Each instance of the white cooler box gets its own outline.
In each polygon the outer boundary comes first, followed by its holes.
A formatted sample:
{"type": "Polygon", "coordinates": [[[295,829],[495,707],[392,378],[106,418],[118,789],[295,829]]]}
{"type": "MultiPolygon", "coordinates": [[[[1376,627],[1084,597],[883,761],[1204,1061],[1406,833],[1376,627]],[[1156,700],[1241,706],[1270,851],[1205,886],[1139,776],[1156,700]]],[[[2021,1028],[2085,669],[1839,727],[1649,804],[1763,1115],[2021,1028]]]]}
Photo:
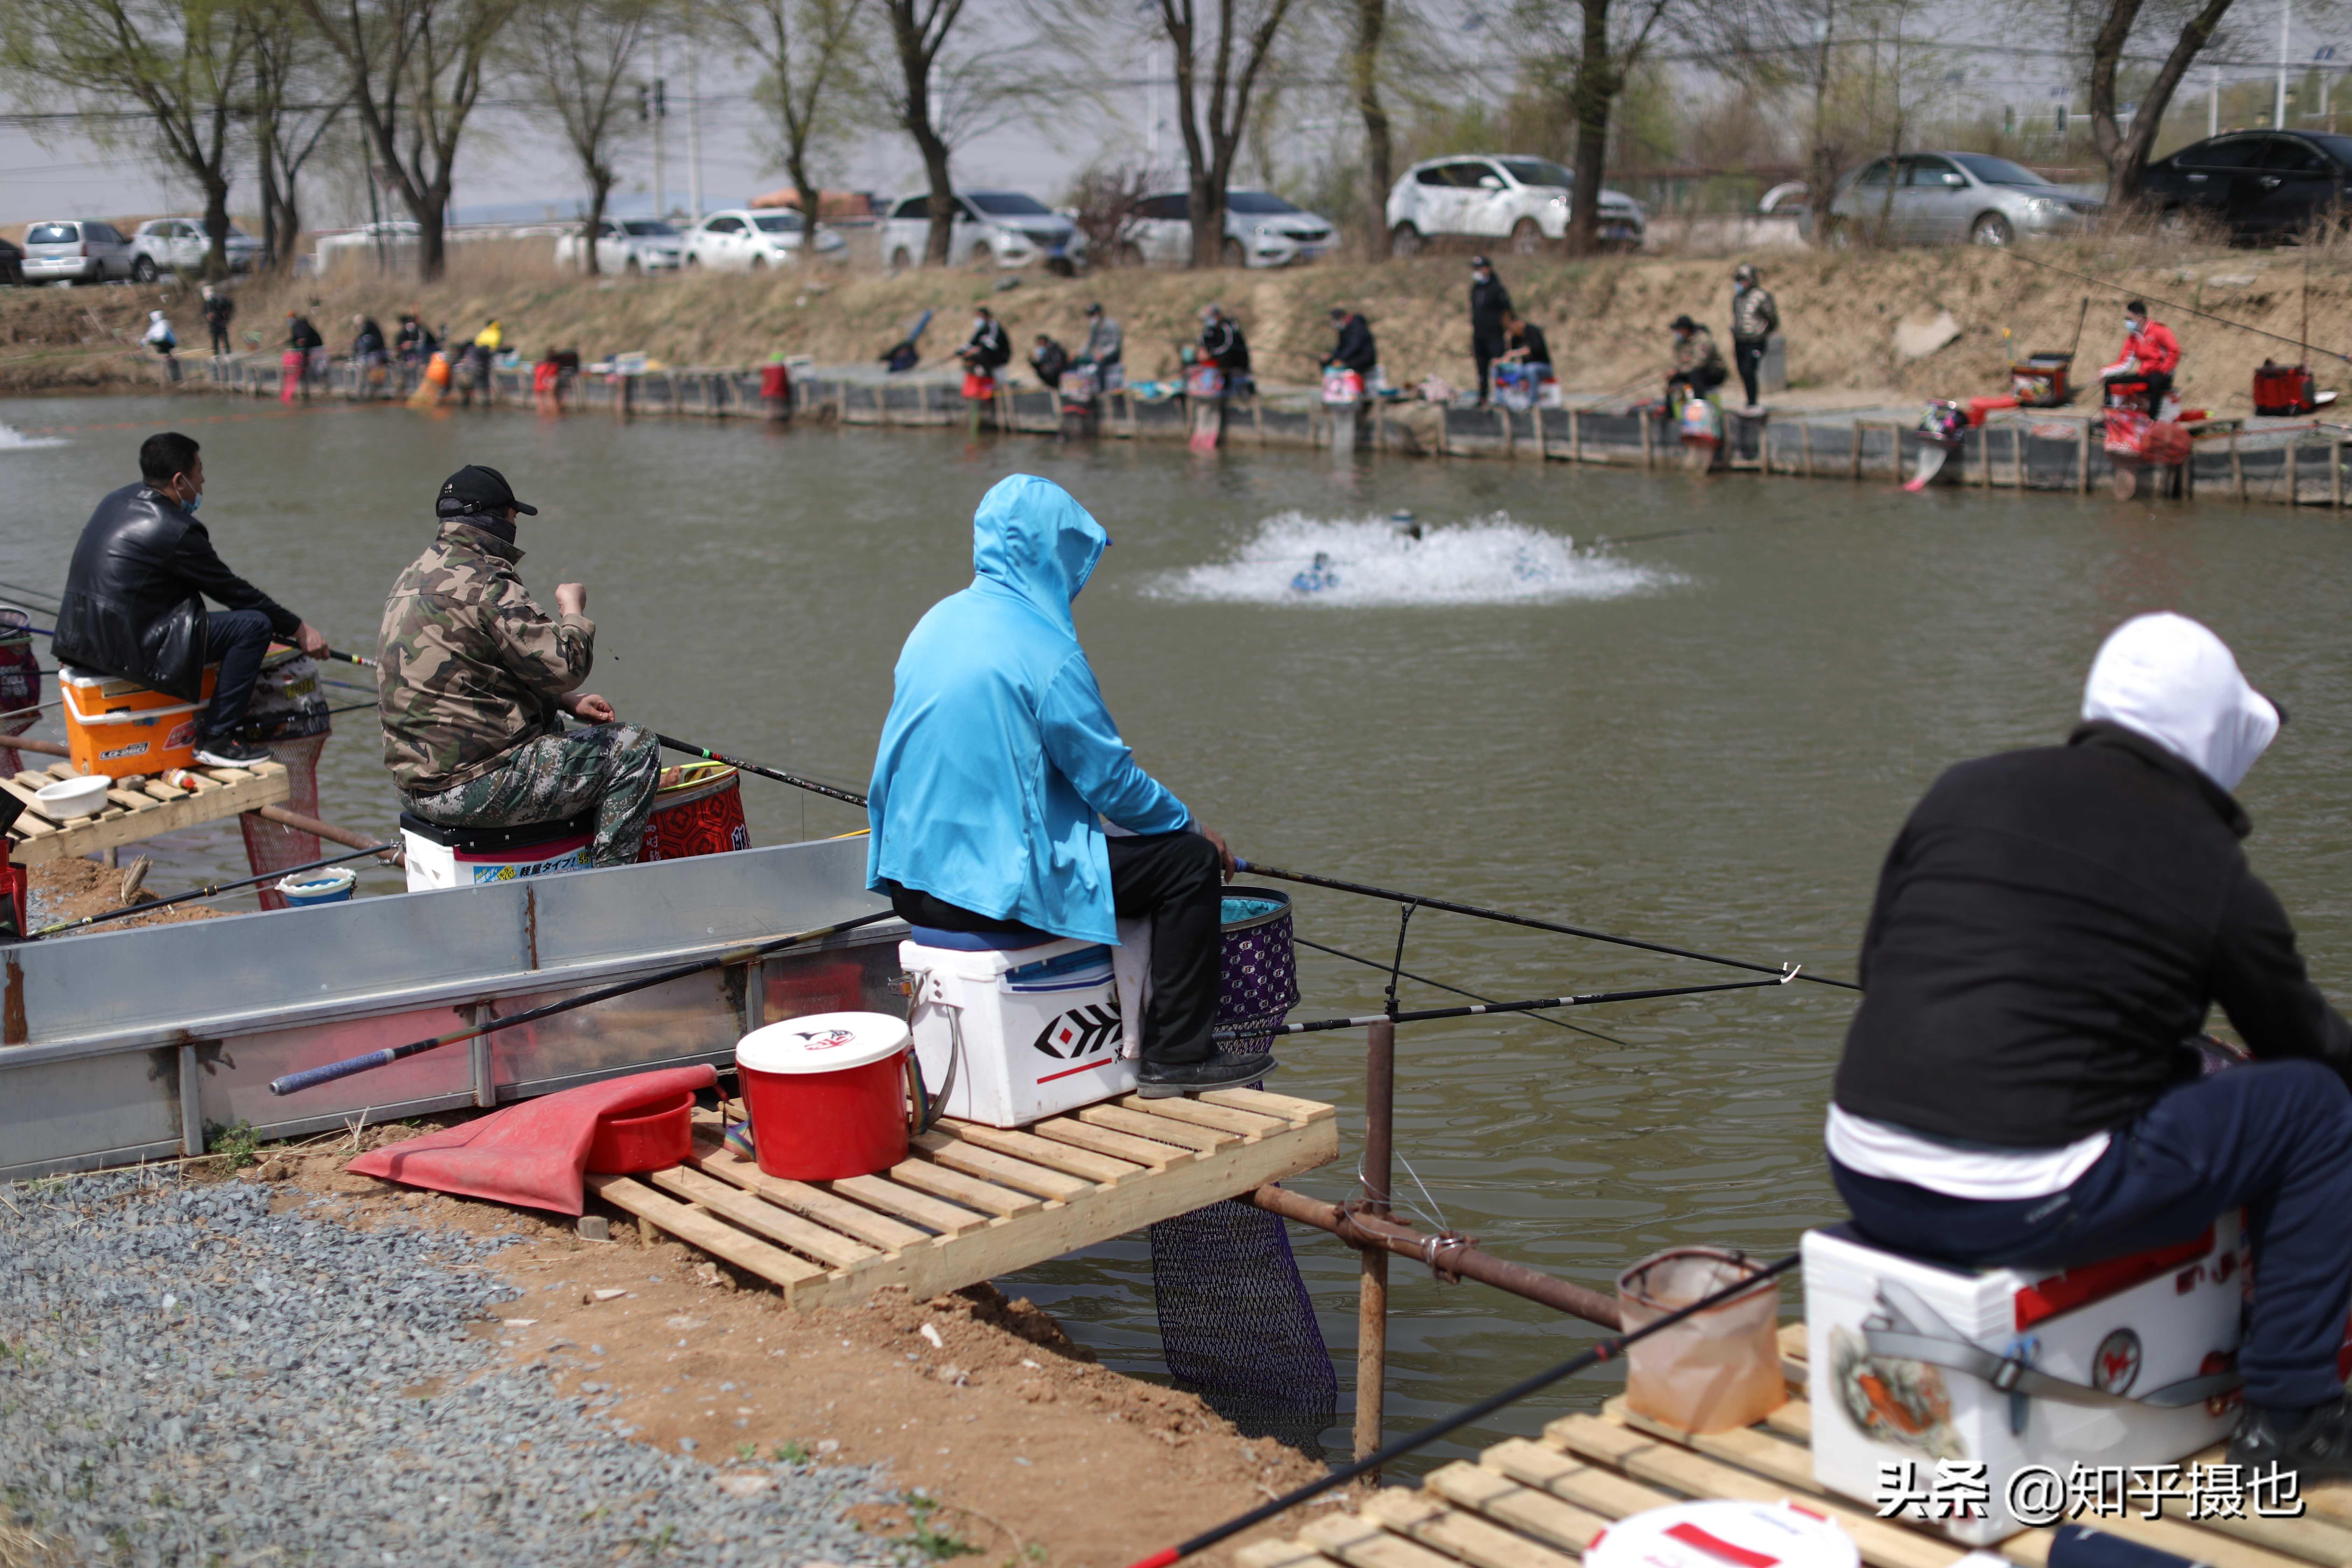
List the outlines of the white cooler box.
{"type": "Polygon", "coordinates": [[[1014,1128],[1136,1089],[1138,1063],[1122,1057],[1121,1016],[1109,946],[1059,938],[1047,943],[1008,952],[970,952],[901,942],[898,957],[910,984],[912,1034],[925,1082],[933,1096],[943,1098],[943,1114],[1001,1128],[1014,1128]]]}
{"type": "MultiPolygon", "coordinates": [[[[1846,1227],[1808,1232],[1802,1242],[1815,1479],[1830,1490],[1880,1507],[1899,1494],[1885,1484],[1887,1468],[1930,1490],[1940,1461],[1976,1465],[1990,1499],[1979,1517],[1934,1519],[1954,1541],[1988,1545],[2026,1528],[2009,1509],[2009,1481],[2023,1466],[2050,1466],[2064,1484],[2074,1467],[2155,1466],[2182,1459],[2226,1438],[2239,1414],[2234,1369],[2245,1288],[2240,1215],[2232,1212],[2196,1241],[2048,1275],[2016,1269],[1960,1270],[1879,1250],[1856,1240],[1846,1227]]],[[[1903,1513],[1924,1521],[1938,1510],[1915,1500],[1903,1513]]]]}

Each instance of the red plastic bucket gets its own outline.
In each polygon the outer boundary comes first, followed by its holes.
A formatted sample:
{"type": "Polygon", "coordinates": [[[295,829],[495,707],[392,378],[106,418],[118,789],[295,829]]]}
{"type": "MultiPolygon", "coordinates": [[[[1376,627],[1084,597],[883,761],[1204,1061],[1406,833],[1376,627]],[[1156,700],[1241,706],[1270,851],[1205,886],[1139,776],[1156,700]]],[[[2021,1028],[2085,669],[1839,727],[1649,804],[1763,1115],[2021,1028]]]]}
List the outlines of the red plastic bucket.
{"type": "Polygon", "coordinates": [[[695,1095],[687,1089],[669,1101],[649,1108],[598,1117],[588,1158],[587,1172],[602,1174],[635,1174],[670,1168],[683,1163],[692,1150],[691,1114],[695,1095]]]}
{"type": "Polygon", "coordinates": [[[765,1026],[742,1037],[736,1055],[741,1091],[751,1124],[756,1161],[761,1171],[778,1178],[806,1181],[836,1180],[884,1172],[905,1159],[908,1143],[904,1063],[912,1041],[905,1020],[887,1015],[861,1012],[818,1014],[765,1026]]]}
{"type": "Polygon", "coordinates": [[[640,847],[639,862],[677,858],[749,848],[750,843],[737,769],[724,764],[700,763],[663,770],[640,847]]]}

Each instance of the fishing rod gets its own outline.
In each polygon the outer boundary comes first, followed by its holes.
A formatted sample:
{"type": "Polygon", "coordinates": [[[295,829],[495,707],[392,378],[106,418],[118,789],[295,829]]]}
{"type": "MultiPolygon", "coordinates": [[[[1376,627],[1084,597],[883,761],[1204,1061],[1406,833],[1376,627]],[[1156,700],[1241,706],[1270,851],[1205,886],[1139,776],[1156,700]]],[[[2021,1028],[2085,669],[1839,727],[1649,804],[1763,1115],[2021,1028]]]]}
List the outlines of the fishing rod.
{"type": "Polygon", "coordinates": [[[173,905],[215,896],[267,881],[299,874],[369,856],[394,853],[397,846],[378,845],[301,865],[271,871],[246,879],[210,885],[203,888],[65,922],[49,925],[30,932],[26,940],[35,940],[108,921],[145,914],[173,905]]]}
{"type": "Polygon", "coordinates": [[[1801,966],[1763,964],[1503,911],[1269,866],[1236,858],[1237,870],[1414,906],[1574,936],[1658,953],[1698,960],[1763,973],[1801,978],[1812,983],[1858,991],[1863,988],[1852,982],[1802,973],[1801,966]]]}
{"type": "Polygon", "coordinates": [[[328,660],[350,664],[372,669],[380,668],[377,660],[360,655],[331,648],[322,656],[328,660]]]}
{"type": "MultiPolygon", "coordinates": [[[[2294,344],[2308,349],[2294,338],[2267,331],[2236,320],[2191,306],[2128,289],[2110,281],[2023,255],[2014,247],[1999,247],[1997,253],[2025,264],[2067,276],[2100,288],[2142,299],[2164,308],[2232,327],[2279,342],[2294,344]]],[[[2323,349],[2315,352],[2352,365],[2352,355],[2323,349]]]]}
{"type": "Polygon", "coordinates": [[[1173,1546],[1137,1560],[1129,1568],[1166,1568],[1320,1495],[1382,1468],[1411,1452],[1482,1419],[1576,1373],[1621,1357],[1629,1346],[1696,1315],[1726,1304],[1796,1267],[1801,1256],[1793,1254],[1760,1268],[1755,1274],[1631,1331],[1602,1341],[1580,1354],[1461,1409],[1363,1458],[1173,1546]]]}
{"type": "MultiPolygon", "coordinates": [[[[1397,967],[1298,936],[1295,932],[1292,939],[1295,943],[1367,967],[1479,1002],[1496,1004],[1496,999],[1397,967]]],[[[1567,1030],[1621,1046],[1629,1045],[1626,1041],[1559,1019],[1537,1015],[1537,1020],[1567,1030]]]]}
{"type": "Polygon", "coordinates": [[[1273,1035],[1297,1035],[1367,1026],[1381,1023],[1412,1023],[1500,1014],[1507,1014],[1780,985],[1802,976],[1801,967],[1790,967],[1775,979],[1565,995],[1524,1001],[1371,1014],[1278,1025],[1269,1028],[1255,1026],[1213,1030],[1217,1038],[1251,1038],[1273,1035]]]}
{"type": "Polygon", "coordinates": [[[656,733],[656,739],[661,747],[718,763],[861,807],[869,804],[866,795],[763,766],[666,735],[656,733]]]}
{"type": "Polygon", "coordinates": [[[383,1067],[421,1053],[520,1026],[718,968],[752,962],[797,945],[837,935],[896,916],[887,910],[761,942],[737,945],[716,955],[509,1016],[492,1017],[476,1026],[275,1078],[268,1084],[271,1094],[281,1097],[383,1067]]]}

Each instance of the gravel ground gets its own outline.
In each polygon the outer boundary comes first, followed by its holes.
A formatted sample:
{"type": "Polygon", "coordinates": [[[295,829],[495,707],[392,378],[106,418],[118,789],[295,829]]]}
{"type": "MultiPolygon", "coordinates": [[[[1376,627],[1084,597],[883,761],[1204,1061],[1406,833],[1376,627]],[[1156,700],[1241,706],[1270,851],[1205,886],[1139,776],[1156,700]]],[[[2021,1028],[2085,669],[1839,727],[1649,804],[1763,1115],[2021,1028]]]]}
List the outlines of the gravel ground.
{"type": "Polygon", "coordinates": [[[594,1365],[591,1346],[517,1365],[478,1325],[515,1291],[467,1267],[507,1243],[388,1225],[364,1232],[294,1210],[272,1215],[273,1187],[240,1182],[209,1184],[149,1172],[0,1188],[0,1491],[14,1524],[70,1543],[86,1562],[131,1564],[598,1564],[673,1559],[709,1564],[904,1563],[909,1548],[856,1531],[843,1510],[892,1500],[878,1468],[737,1461],[721,1468],[626,1440],[627,1427],[597,1414],[606,1396],[562,1397],[544,1387],[549,1361],[594,1365]]]}

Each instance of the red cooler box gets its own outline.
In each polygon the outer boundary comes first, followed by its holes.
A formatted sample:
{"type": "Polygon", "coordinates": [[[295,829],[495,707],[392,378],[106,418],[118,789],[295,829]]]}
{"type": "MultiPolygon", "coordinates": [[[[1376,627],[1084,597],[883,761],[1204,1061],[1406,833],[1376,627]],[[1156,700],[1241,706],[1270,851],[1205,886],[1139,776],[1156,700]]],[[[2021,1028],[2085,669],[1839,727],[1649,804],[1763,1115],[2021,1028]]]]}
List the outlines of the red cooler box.
{"type": "MultiPolygon", "coordinates": [[[[2040,1465],[2056,1471],[2062,1509],[2072,1468],[2159,1465],[2183,1459],[2226,1439],[2239,1414],[2234,1367],[2246,1281],[2240,1218],[2232,1212],[2194,1241],[2053,1274],[2016,1269],[1960,1270],[1870,1247],[1843,1227],[1807,1232],[1802,1243],[1815,1479],[1826,1489],[1879,1509],[1896,1496],[1889,1475],[1931,1484],[1940,1461],[1980,1465],[1989,1501],[1977,1517],[1934,1519],[1951,1539],[1976,1546],[1998,1542],[2027,1527],[2010,1509],[2010,1481],[2022,1468],[2040,1465]]],[[[1901,1511],[1928,1521],[1929,1507],[1915,1500],[1901,1511]]]]}

